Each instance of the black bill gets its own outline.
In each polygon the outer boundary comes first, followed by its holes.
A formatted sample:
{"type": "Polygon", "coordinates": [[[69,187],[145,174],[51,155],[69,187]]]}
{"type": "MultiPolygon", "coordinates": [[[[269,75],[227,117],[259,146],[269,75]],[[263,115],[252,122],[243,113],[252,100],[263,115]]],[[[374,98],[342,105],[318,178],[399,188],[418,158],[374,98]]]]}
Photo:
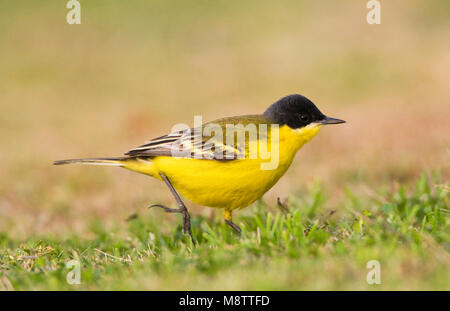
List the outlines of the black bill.
{"type": "Polygon", "coordinates": [[[322,120],[321,119],[320,123],[325,125],[332,124],[336,124],[345,123],[346,121],[340,119],[334,118],[332,118],[327,116],[322,120]]]}

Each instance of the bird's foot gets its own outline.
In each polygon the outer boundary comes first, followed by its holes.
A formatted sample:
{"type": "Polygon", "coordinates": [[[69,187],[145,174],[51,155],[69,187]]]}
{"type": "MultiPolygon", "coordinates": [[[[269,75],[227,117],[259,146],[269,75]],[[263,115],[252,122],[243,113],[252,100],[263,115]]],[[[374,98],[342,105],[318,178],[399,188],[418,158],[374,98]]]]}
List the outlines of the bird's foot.
{"type": "Polygon", "coordinates": [[[165,212],[170,213],[182,213],[182,209],[177,209],[169,208],[163,205],[159,204],[155,204],[153,205],[152,205],[148,208],[157,207],[161,207],[165,212]]]}
{"type": "Polygon", "coordinates": [[[242,232],[241,228],[230,220],[227,220],[226,218],[225,223],[227,224],[233,229],[234,229],[236,233],[237,233],[240,237],[242,232]]]}
{"type": "Polygon", "coordinates": [[[195,242],[193,238],[191,230],[190,215],[187,210],[186,208],[182,213],[183,221],[183,232],[184,234],[188,233],[190,237],[193,244],[195,245],[195,242]]]}
{"type": "Polygon", "coordinates": [[[159,204],[154,204],[149,207],[149,208],[156,207],[161,207],[165,212],[170,213],[181,213],[182,215],[182,230],[183,234],[184,234],[188,233],[193,244],[195,245],[195,242],[193,238],[191,230],[190,215],[187,210],[186,208],[176,208],[178,209],[169,208],[163,205],[159,204]]]}
{"type": "Polygon", "coordinates": [[[281,201],[279,197],[277,197],[277,205],[280,210],[286,215],[290,214],[289,213],[289,208],[287,206],[286,201],[287,201],[286,199],[284,203],[282,202],[281,201]]]}

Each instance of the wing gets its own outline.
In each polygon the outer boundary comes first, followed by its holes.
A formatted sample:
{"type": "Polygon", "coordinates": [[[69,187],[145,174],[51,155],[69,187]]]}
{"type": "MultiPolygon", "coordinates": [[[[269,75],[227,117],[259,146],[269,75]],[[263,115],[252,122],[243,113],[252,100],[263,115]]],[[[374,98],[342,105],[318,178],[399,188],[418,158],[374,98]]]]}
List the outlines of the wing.
{"type": "Polygon", "coordinates": [[[229,161],[243,158],[249,154],[249,150],[251,145],[256,143],[259,138],[259,124],[268,122],[260,116],[242,116],[237,118],[233,117],[216,120],[202,125],[202,127],[186,129],[181,131],[173,132],[163,136],[155,138],[142,145],[127,152],[126,155],[134,157],[146,157],[165,156],[225,161],[229,161]]]}

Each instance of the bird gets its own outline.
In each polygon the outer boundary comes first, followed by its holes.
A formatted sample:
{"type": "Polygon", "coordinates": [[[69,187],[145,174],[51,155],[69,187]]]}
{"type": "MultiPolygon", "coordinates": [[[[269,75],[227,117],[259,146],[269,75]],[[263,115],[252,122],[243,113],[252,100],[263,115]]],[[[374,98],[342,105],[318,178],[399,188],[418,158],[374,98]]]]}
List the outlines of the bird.
{"type": "Polygon", "coordinates": [[[189,235],[190,239],[195,243],[192,235],[190,215],[182,197],[202,206],[223,209],[225,221],[240,237],[242,230],[232,219],[233,211],[247,207],[260,198],[277,183],[289,168],[297,152],[318,133],[324,125],[345,123],[346,121],[324,115],[311,100],[300,94],[293,94],[281,98],[272,104],[261,114],[226,117],[189,128],[180,129],[150,140],[118,157],[72,159],[55,161],[53,165],[59,165],[77,163],[81,164],[117,166],[153,177],[165,183],[177,203],[178,208],[170,208],[161,204],[155,204],[149,207],[159,207],[168,213],[177,213],[182,215],[182,232],[189,235]]]}

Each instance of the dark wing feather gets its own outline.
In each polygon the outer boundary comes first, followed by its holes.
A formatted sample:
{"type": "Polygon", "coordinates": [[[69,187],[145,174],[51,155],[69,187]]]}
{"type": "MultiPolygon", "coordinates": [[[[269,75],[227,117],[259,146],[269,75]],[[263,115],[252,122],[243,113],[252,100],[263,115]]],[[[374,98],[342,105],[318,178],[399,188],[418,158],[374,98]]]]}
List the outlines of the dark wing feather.
{"type": "Polygon", "coordinates": [[[248,149],[248,145],[243,148],[235,143],[232,145],[226,145],[226,124],[242,124],[245,126],[252,123],[257,125],[261,123],[267,123],[267,121],[260,116],[243,116],[237,118],[235,117],[225,118],[207,123],[202,126],[202,133],[204,133],[205,126],[214,124],[219,126],[222,130],[223,136],[219,138],[213,135],[206,136],[201,134],[193,128],[167,134],[153,139],[140,146],[129,151],[124,154],[133,157],[152,157],[159,156],[186,157],[225,161],[235,160],[241,157],[243,152],[248,149]],[[228,151],[226,158],[223,155],[223,151],[228,151]],[[184,154],[180,155],[180,150],[184,150],[184,154]],[[217,154],[222,154],[222,156],[217,156],[217,154]]]}

